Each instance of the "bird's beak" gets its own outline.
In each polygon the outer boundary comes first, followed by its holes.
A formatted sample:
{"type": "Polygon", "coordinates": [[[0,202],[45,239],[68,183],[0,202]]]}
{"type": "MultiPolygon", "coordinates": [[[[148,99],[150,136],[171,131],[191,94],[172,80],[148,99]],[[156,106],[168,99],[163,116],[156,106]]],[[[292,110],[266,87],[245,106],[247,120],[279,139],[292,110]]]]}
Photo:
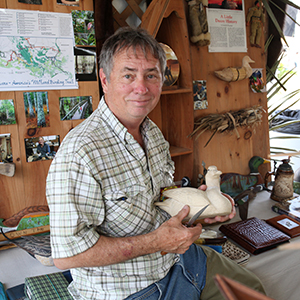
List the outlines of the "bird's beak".
{"type": "Polygon", "coordinates": [[[267,163],[271,163],[271,160],[267,159],[264,159],[263,164],[267,163]]]}

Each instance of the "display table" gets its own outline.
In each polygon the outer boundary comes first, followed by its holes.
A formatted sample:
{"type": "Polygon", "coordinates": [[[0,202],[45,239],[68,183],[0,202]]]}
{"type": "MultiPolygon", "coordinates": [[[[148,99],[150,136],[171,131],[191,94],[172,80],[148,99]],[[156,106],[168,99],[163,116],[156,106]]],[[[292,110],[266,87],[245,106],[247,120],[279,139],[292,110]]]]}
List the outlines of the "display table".
{"type": "MultiPolygon", "coordinates": [[[[300,250],[283,250],[274,249],[257,255],[252,254],[246,267],[252,271],[262,280],[268,296],[276,300],[300,300],[300,250]]],[[[43,266],[40,262],[33,258],[23,250],[16,248],[0,251],[0,280],[6,289],[24,283],[25,277],[33,276],[56,272],[61,271],[55,267],[49,267],[43,266]]],[[[271,200],[268,192],[264,191],[257,194],[256,198],[250,201],[248,217],[257,217],[263,219],[267,219],[278,215],[271,210],[271,206],[276,202],[271,200]]],[[[238,213],[230,222],[239,221],[240,219],[238,213]]],[[[300,242],[300,237],[291,240],[291,243],[300,242]]],[[[219,223],[209,227],[216,229],[221,225],[219,223]]]]}
{"type": "MultiPolygon", "coordinates": [[[[300,250],[279,250],[276,248],[257,255],[252,255],[252,253],[246,268],[255,273],[262,281],[268,296],[276,300],[300,300],[300,250]]],[[[262,219],[268,219],[279,215],[277,213],[273,212],[271,208],[276,202],[270,199],[270,193],[266,191],[259,192],[255,199],[251,200],[249,205],[248,218],[255,217],[262,219]]],[[[237,212],[236,216],[227,223],[241,220],[238,211],[237,212]]],[[[300,242],[300,237],[291,239],[291,243],[300,242]]],[[[216,229],[221,225],[210,226],[211,228],[216,229]]]]}

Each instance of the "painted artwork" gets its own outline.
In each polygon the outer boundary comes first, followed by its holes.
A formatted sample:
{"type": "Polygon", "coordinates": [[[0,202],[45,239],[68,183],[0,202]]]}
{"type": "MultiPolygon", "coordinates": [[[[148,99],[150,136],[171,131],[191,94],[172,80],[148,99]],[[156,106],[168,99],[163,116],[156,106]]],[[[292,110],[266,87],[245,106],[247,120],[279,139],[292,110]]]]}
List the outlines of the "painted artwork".
{"type": "Polygon", "coordinates": [[[35,128],[48,127],[50,126],[49,115],[48,92],[24,92],[23,94],[25,111],[27,128],[35,128]]]}
{"type": "Polygon", "coordinates": [[[8,99],[4,100],[0,100],[0,125],[7,125],[16,124],[15,112],[14,103],[12,99],[8,99]]]}
{"type": "Polygon", "coordinates": [[[96,45],[94,19],[94,11],[74,10],[72,11],[73,29],[74,27],[75,44],[78,45],[83,45],[94,46],[96,45]]]}
{"type": "Polygon", "coordinates": [[[206,81],[204,80],[196,80],[194,81],[193,82],[193,88],[194,106],[194,110],[207,109],[208,105],[207,96],[207,92],[206,81]]]}
{"type": "Polygon", "coordinates": [[[92,108],[92,97],[90,96],[76,96],[72,97],[62,97],[59,99],[60,111],[60,117],[62,121],[66,120],[70,120],[85,119],[90,116],[93,111],[92,108]]]}
{"type": "Polygon", "coordinates": [[[165,77],[164,86],[172,86],[177,80],[179,76],[180,70],[180,66],[176,55],[174,51],[168,45],[161,43],[160,43],[166,55],[167,63],[166,61],[165,77]]]}

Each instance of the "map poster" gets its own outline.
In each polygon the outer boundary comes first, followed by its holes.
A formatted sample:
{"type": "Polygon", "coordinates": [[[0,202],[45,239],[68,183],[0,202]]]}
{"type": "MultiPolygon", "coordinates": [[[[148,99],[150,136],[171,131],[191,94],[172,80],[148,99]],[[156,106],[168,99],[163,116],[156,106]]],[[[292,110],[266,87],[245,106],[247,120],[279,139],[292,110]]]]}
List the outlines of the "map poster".
{"type": "Polygon", "coordinates": [[[75,77],[74,48],[74,38],[72,20],[71,14],[21,10],[5,9],[0,9],[0,91],[35,90],[68,89],[78,89],[78,84],[75,77]]]}

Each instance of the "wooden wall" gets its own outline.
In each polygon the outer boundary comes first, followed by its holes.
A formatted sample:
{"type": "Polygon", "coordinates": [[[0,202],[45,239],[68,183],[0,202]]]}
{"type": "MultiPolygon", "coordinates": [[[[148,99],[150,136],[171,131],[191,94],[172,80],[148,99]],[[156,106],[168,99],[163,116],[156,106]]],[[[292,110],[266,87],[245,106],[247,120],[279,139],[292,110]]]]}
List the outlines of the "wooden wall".
{"type": "MultiPolygon", "coordinates": [[[[98,81],[81,81],[79,84],[79,89],[65,90],[52,90],[48,91],[50,126],[37,129],[33,136],[29,136],[27,131],[24,104],[23,95],[23,91],[13,92],[0,92],[0,99],[13,99],[14,102],[17,125],[0,125],[0,134],[9,133],[11,134],[13,161],[16,165],[16,171],[14,177],[7,177],[0,174],[0,218],[6,219],[28,206],[46,204],[45,191],[45,181],[51,160],[43,160],[32,162],[26,162],[26,156],[24,139],[41,136],[60,135],[60,142],[68,132],[83,120],[65,121],[61,121],[59,111],[59,97],[76,96],[92,96],[93,109],[96,108],[99,102],[99,92],[98,81]]],[[[88,0],[80,1],[80,6],[71,6],[59,5],[54,1],[43,0],[43,5],[38,5],[24,4],[20,3],[16,0],[0,0],[0,8],[35,10],[66,13],[69,13],[73,10],[93,10],[93,0],[88,0]]]]}
{"type": "MultiPolygon", "coordinates": [[[[229,66],[241,66],[241,62],[244,55],[248,55],[256,62],[251,66],[259,68],[265,68],[266,62],[266,55],[263,49],[248,47],[248,53],[209,53],[207,47],[198,47],[190,42],[192,74],[193,80],[206,80],[208,92],[208,109],[194,111],[194,119],[211,114],[237,110],[261,104],[267,112],[267,103],[266,94],[256,94],[251,91],[247,80],[227,83],[215,77],[213,72],[229,66]]],[[[23,92],[0,92],[0,99],[14,99],[16,113],[17,125],[0,126],[0,134],[11,133],[13,160],[16,165],[16,172],[14,177],[7,177],[0,175],[0,218],[7,218],[28,206],[46,204],[45,193],[45,180],[51,161],[39,161],[30,163],[26,162],[24,139],[29,137],[26,128],[23,96],[23,92]]],[[[206,162],[206,166],[215,165],[223,172],[233,171],[248,174],[248,161],[254,155],[269,157],[269,140],[267,114],[265,112],[262,123],[253,128],[239,128],[240,140],[234,133],[228,134],[216,134],[208,145],[204,147],[212,132],[204,133],[199,139],[194,141],[194,164],[190,167],[193,171],[192,184],[196,184],[198,174],[202,172],[202,161],[206,162]],[[245,138],[250,134],[251,138],[245,138]]],[[[60,140],[74,127],[82,121],[60,121],[59,114],[58,98],[64,96],[84,96],[91,95],[93,99],[93,108],[96,109],[99,99],[99,93],[98,82],[79,82],[79,90],[61,90],[49,91],[50,127],[38,129],[34,136],[60,135],[60,140]]],[[[93,0],[80,1],[80,7],[75,7],[58,5],[53,1],[43,0],[43,6],[22,4],[15,0],[0,0],[0,8],[27,9],[69,13],[72,9],[93,10],[93,0]]],[[[255,0],[245,0],[245,13],[255,0]]],[[[269,167],[265,165],[261,169],[263,174],[269,167]]],[[[247,26],[247,35],[249,38],[249,30],[247,26]]]]}
{"type": "MultiPolygon", "coordinates": [[[[269,145],[269,136],[266,93],[254,93],[250,90],[249,81],[247,79],[240,81],[228,83],[217,78],[214,74],[214,70],[221,70],[227,67],[240,67],[242,64],[242,58],[247,54],[256,62],[250,65],[254,68],[263,68],[265,76],[266,55],[263,48],[250,47],[249,40],[250,28],[246,26],[248,50],[247,53],[209,53],[207,47],[198,47],[194,44],[190,43],[192,63],[192,73],[193,80],[207,80],[207,86],[208,109],[194,111],[194,115],[195,119],[211,114],[221,114],[230,111],[235,111],[257,105],[261,105],[266,111],[263,115],[263,122],[252,128],[238,128],[240,136],[239,140],[234,132],[221,134],[217,133],[206,147],[204,147],[213,132],[206,132],[194,141],[194,170],[193,181],[196,182],[198,174],[203,173],[202,162],[203,160],[207,166],[215,165],[223,172],[235,172],[245,174],[249,174],[248,161],[252,156],[257,155],[265,158],[269,157],[270,150],[269,145]]],[[[254,5],[254,0],[248,0],[243,2],[245,3],[245,15],[248,9],[254,5]]],[[[259,169],[263,175],[269,168],[270,164],[264,164],[259,169]]]]}

